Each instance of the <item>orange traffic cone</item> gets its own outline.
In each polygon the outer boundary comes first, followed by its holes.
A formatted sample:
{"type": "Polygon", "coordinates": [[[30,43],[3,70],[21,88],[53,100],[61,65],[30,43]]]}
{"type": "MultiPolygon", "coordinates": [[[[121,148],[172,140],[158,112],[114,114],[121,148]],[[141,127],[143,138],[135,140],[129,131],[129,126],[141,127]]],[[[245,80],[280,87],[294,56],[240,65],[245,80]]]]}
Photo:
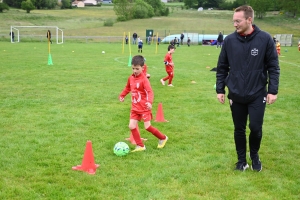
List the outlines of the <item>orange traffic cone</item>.
{"type": "MultiPolygon", "coordinates": [[[[131,133],[129,138],[126,138],[124,139],[130,141],[130,143],[136,145],[136,143],[133,137],[132,133],[131,133]]],[[[139,130],[138,123],[136,127],[138,131],[139,133],[140,131],[139,130]]],[[[143,138],[140,139],[143,141],[147,141],[147,139],[143,138]]]]}
{"type": "Polygon", "coordinates": [[[155,122],[168,122],[168,121],[164,119],[163,108],[162,107],[162,103],[160,103],[159,102],[158,109],[156,116],[155,122]]]}
{"type": "Polygon", "coordinates": [[[81,165],[79,165],[72,167],[73,170],[77,170],[84,171],[90,174],[95,174],[96,172],[96,168],[100,167],[98,166],[100,165],[96,164],[95,165],[93,152],[92,148],[92,144],[91,141],[87,141],[83,159],[81,165]]]}

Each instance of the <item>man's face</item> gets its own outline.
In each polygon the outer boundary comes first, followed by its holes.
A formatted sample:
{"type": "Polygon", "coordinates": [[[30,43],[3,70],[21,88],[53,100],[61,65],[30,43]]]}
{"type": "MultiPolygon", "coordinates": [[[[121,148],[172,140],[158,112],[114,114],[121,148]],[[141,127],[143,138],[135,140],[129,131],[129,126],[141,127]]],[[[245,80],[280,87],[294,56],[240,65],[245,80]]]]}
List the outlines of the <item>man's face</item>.
{"type": "Polygon", "coordinates": [[[136,76],[137,76],[142,72],[143,68],[142,66],[138,65],[132,65],[133,74],[136,76]]]}
{"type": "Polygon", "coordinates": [[[252,22],[252,18],[250,17],[246,19],[244,16],[244,12],[242,11],[238,12],[235,12],[233,16],[233,22],[234,26],[236,29],[237,33],[242,34],[249,34],[251,32],[252,22]]]}

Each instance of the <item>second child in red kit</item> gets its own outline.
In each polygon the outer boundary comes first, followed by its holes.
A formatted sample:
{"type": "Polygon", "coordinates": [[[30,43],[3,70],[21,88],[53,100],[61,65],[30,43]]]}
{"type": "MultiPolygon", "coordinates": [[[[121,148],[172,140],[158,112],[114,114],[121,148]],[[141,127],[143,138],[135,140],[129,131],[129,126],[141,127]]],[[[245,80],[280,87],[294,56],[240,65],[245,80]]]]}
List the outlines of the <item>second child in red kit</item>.
{"type": "Polygon", "coordinates": [[[169,45],[168,48],[168,52],[165,57],[164,60],[165,68],[168,75],[169,76],[167,76],[160,80],[163,86],[164,84],[165,86],[165,81],[168,80],[168,86],[173,87],[172,82],[174,75],[174,64],[172,58],[172,54],[174,53],[175,49],[176,48],[172,45],[169,45]]]}
{"type": "Polygon", "coordinates": [[[131,93],[131,100],[132,102],[130,114],[129,128],[135,141],[137,145],[135,149],[131,152],[143,151],[147,149],[146,148],[141,139],[139,131],[137,128],[137,122],[143,120],[144,122],[144,126],[146,130],[154,135],[158,140],[158,144],[157,148],[163,148],[168,140],[168,137],[162,133],[157,129],[151,125],[152,115],[152,104],[154,99],[154,95],[150,83],[148,79],[143,72],[144,61],[144,57],[140,55],[137,55],[132,58],[132,66],[133,74],[129,77],[126,85],[119,97],[119,101],[123,102],[125,97],[129,93],[131,93]]]}

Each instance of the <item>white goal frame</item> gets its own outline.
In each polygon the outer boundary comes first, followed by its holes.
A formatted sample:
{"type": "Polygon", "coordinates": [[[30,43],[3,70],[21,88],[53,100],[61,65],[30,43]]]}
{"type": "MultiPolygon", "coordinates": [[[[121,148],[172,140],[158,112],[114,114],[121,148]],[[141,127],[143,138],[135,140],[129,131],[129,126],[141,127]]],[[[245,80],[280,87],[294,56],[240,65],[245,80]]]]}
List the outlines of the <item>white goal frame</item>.
{"type": "MultiPolygon", "coordinates": [[[[11,33],[10,40],[11,38],[11,43],[18,42],[20,42],[20,30],[18,29],[27,28],[36,28],[51,29],[55,29],[56,41],[57,44],[63,44],[63,30],[59,28],[56,26],[11,26],[10,31],[11,32],[15,31],[14,34],[15,32],[15,37],[18,38],[14,41],[13,42],[12,35],[11,33]],[[61,33],[61,40],[59,40],[59,33],[61,33]]],[[[46,36],[46,31],[45,33],[45,38],[46,36]]]]}

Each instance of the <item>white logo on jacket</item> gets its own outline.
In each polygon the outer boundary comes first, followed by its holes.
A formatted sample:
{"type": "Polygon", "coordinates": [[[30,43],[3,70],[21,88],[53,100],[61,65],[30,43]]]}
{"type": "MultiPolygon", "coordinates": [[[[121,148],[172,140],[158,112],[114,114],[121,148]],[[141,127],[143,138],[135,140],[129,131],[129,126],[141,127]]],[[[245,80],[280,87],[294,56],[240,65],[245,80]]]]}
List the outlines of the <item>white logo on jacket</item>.
{"type": "Polygon", "coordinates": [[[253,56],[257,56],[258,54],[258,49],[255,48],[251,50],[251,55],[253,56]]]}
{"type": "Polygon", "coordinates": [[[133,91],[131,97],[132,95],[132,99],[131,99],[133,103],[137,103],[141,101],[141,95],[138,91],[134,91],[134,93],[133,91]]]}

